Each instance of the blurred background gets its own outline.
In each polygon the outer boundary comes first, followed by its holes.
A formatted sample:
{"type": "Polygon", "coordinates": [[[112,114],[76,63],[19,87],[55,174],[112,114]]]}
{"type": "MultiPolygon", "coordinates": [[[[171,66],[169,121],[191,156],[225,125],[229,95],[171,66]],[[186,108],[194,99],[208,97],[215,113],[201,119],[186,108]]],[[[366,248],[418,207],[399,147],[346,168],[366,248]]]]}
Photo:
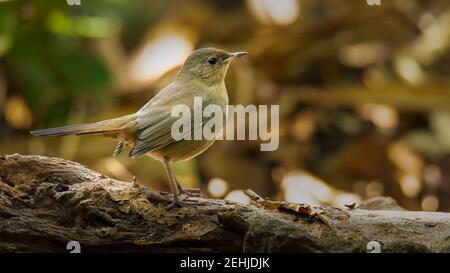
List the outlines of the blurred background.
{"type": "Polygon", "coordinates": [[[39,138],[28,135],[31,129],[95,121],[135,112],[150,98],[173,79],[179,66],[194,49],[209,46],[250,52],[248,56],[232,64],[226,79],[231,104],[280,104],[280,148],[273,152],[260,152],[260,143],[253,141],[219,141],[197,159],[173,165],[180,183],[188,187],[199,187],[209,196],[249,202],[241,190],[250,188],[262,196],[277,200],[344,206],[377,196],[391,196],[402,206],[411,210],[450,211],[450,2],[446,0],[382,0],[380,6],[369,6],[365,0],[219,0],[215,1],[171,0],[81,0],[78,6],[75,0],[0,0],[0,154],[16,153],[55,156],[77,161],[111,177],[130,182],[135,174],[138,183],[159,190],[169,191],[164,170],[160,163],[150,158],[128,159],[126,151],[117,157],[111,157],[116,141],[93,136],[54,138],[39,138]]]}

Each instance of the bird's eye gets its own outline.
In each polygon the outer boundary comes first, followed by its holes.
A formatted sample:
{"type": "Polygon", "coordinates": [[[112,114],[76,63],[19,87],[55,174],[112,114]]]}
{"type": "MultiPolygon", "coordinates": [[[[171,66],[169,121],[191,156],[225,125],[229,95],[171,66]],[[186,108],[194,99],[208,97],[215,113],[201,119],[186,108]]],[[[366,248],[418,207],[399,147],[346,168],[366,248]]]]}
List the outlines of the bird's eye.
{"type": "Polygon", "coordinates": [[[213,65],[217,63],[217,58],[211,57],[209,58],[207,59],[209,60],[207,60],[209,64],[213,65]]]}

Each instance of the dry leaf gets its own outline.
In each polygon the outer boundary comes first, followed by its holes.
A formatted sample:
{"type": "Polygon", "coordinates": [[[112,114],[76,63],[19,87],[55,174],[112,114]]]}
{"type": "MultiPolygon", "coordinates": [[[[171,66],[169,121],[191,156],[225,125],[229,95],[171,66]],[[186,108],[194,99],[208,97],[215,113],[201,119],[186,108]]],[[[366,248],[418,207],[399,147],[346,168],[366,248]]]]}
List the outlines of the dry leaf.
{"type": "Polygon", "coordinates": [[[293,211],[300,214],[304,215],[311,216],[312,210],[310,206],[305,204],[301,204],[288,202],[280,202],[282,203],[280,207],[287,210],[293,211]]]}
{"type": "Polygon", "coordinates": [[[263,206],[264,208],[272,210],[277,210],[281,208],[287,210],[295,212],[304,215],[309,216],[313,216],[312,214],[312,210],[310,206],[306,204],[302,204],[283,201],[273,201],[264,199],[257,194],[253,191],[249,189],[248,189],[243,192],[252,199],[251,200],[263,206]]]}

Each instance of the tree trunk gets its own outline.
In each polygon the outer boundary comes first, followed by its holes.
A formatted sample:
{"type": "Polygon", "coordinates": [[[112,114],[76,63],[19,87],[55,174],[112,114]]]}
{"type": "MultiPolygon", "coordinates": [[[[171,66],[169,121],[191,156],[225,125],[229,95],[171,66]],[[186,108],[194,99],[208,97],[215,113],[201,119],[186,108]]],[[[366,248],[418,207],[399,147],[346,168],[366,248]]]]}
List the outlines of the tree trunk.
{"type": "Polygon", "coordinates": [[[297,204],[271,202],[272,207],[264,205],[269,201],[261,200],[251,205],[246,205],[222,200],[194,197],[183,199],[186,206],[167,211],[163,208],[171,202],[170,194],[155,191],[130,183],[109,178],[79,164],[61,159],[38,156],[15,155],[0,156],[0,252],[67,252],[66,248],[68,241],[79,241],[82,252],[275,252],[366,252],[371,245],[380,246],[380,252],[450,252],[450,213],[404,211],[391,198],[379,198],[368,200],[356,208],[339,208],[331,207],[311,208],[314,213],[306,210],[289,208],[297,204]]]}

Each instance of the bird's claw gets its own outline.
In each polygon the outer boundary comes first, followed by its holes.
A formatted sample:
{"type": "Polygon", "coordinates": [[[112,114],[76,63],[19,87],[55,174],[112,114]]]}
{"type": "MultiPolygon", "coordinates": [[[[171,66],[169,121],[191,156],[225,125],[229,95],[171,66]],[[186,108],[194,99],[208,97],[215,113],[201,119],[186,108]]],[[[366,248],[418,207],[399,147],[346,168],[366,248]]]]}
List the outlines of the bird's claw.
{"type": "Polygon", "coordinates": [[[183,205],[183,203],[178,199],[174,199],[169,205],[164,208],[168,211],[169,211],[177,207],[182,207],[183,205]]]}
{"type": "Polygon", "coordinates": [[[188,197],[200,197],[204,198],[206,197],[204,193],[198,188],[184,188],[180,187],[179,190],[180,194],[183,194],[187,196],[188,197]]]}

